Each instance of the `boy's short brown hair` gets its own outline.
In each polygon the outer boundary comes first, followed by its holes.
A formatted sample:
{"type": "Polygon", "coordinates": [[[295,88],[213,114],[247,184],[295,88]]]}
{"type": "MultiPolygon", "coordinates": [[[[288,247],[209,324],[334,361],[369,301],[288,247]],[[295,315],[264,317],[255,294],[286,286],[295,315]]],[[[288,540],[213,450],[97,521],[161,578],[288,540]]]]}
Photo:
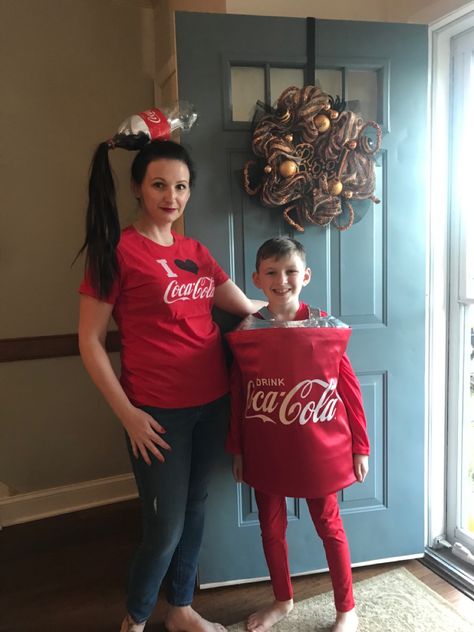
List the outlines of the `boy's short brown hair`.
{"type": "Polygon", "coordinates": [[[288,237],[276,237],[265,241],[258,249],[256,257],[256,270],[258,273],[261,262],[266,259],[273,258],[279,259],[296,253],[301,259],[304,265],[306,266],[306,253],[303,245],[299,242],[288,237]]]}

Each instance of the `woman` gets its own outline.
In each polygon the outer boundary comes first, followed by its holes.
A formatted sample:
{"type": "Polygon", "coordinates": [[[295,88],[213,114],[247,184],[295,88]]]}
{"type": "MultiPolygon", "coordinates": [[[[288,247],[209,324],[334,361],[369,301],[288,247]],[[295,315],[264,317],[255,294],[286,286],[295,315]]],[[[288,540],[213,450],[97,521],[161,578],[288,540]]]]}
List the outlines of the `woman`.
{"type": "Polygon", "coordinates": [[[191,606],[203,529],[207,485],[214,456],[223,448],[216,424],[226,423],[228,382],[219,331],[211,316],[212,305],[236,314],[245,315],[258,309],[227,276],[202,244],[172,231],[172,224],[184,213],[194,179],[194,170],[186,149],[171,141],[152,141],[139,151],[132,164],[132,191],[139,202],[140,217],[120,233],[113,181],[108,160],[106,142],[99,146],[92,164],[86,238],[83,248],[87,250],[86,275],[81,287],[79,337],[81,358],[93,380],[123,425],[142,505],[143,539],[131,564],[126,615],[120,632],[140,632],[154,609],[162,579],[168,573],[167,599],[170,606],[164,623],[169,632],[213,632],[226,629],[219,624],[206,621],[191,606]],[[108,325],[112,314],[120,330],[122,371],[119,382],[112,368],[104,345],[108,325]]]}

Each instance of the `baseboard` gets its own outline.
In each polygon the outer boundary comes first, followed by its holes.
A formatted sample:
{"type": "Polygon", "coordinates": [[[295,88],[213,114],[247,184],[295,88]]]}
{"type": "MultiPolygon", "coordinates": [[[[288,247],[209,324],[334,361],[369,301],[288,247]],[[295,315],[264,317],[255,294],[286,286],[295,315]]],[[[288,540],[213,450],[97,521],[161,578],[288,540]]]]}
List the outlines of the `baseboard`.
{"type": "Polygon", "coordinates": [[[132,474],[125,474],[106,478],[87,481],[72,485],[57,487],[0,499],[0,527],[4,527],[36,520],[129,499],[137,497],[137,492],[135,482],[132,474]]]}

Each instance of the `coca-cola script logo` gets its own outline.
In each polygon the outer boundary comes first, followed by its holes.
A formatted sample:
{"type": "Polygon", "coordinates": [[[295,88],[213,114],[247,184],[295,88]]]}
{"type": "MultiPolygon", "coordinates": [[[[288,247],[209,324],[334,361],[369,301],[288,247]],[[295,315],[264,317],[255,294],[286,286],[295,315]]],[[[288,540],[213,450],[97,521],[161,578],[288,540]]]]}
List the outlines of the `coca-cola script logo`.
{"type": "Polygon", "coordinates": [[[169,283],[164,294],[164,299],[165,303],[170,304],[182,300],[193,300],[211,298],[214,296],[215,288],[215,283],[213,278],[209,277],[200,277],[197,281],[189,283],[179,283],[178,281],[174,280],[169,283]]]}
{"type": "Polygon", "coordinates": [[[319,379],[306,379],[299,382],[288,391],[284,390],[285,382],[283,378],[257,378],[247,382],[246,419],[256,419],[266,422],[277,423],[277,420],[284,425],[289,425],[297,421],[302,426],[310,421],[314,423],[331,421],[335,418],[337,404],[340,398],[337,392],[337,378],[330,378],[329,382],[319,379]],[[283,387],[276,390],[271,390],[267,387],[283,387]]]}
{"type": "Polygon", "coordinates": [[[159,124],[162,120],[160,115],[162,115],[162,113],[157,109],[151,109],[144,111],[142,114],[144,119],[149,121],[155,124],[159,124]]]}

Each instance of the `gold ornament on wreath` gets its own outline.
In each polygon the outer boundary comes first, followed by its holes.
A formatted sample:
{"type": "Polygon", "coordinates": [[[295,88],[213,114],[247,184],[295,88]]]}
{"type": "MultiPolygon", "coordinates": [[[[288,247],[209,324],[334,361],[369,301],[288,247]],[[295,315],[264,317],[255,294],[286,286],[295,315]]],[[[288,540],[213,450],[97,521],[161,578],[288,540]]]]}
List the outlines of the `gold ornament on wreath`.
{"type": "Polygon", "coordinates": [[[379,125],[372,121],[364,122],[360,115],[344,109],[345,103],[325,93],[317,86],[307,86],[303,88],[289,87],[280,95],[275,108],[268,108],[255,125],[253,133],[252,149],[257,159],[248,161],[244,167],[244,188],[249,195],[259,194],[262,205],[280,208],[286,221],[297,231],[304,232],[304,222],[323,226],[333,223],[339,230],[346,230],[353,224],[355,215],[353,205],[349,200],[372,200],[375,204],[380,202],[374,195],[375,185],[375,155],[381,144],[381,130],[379,125]],[[346,216],[345,223],[341,225],[338,221],[339,216],[346,216]],[[366,134],[372,130],[372,137],[366,134]]]}

